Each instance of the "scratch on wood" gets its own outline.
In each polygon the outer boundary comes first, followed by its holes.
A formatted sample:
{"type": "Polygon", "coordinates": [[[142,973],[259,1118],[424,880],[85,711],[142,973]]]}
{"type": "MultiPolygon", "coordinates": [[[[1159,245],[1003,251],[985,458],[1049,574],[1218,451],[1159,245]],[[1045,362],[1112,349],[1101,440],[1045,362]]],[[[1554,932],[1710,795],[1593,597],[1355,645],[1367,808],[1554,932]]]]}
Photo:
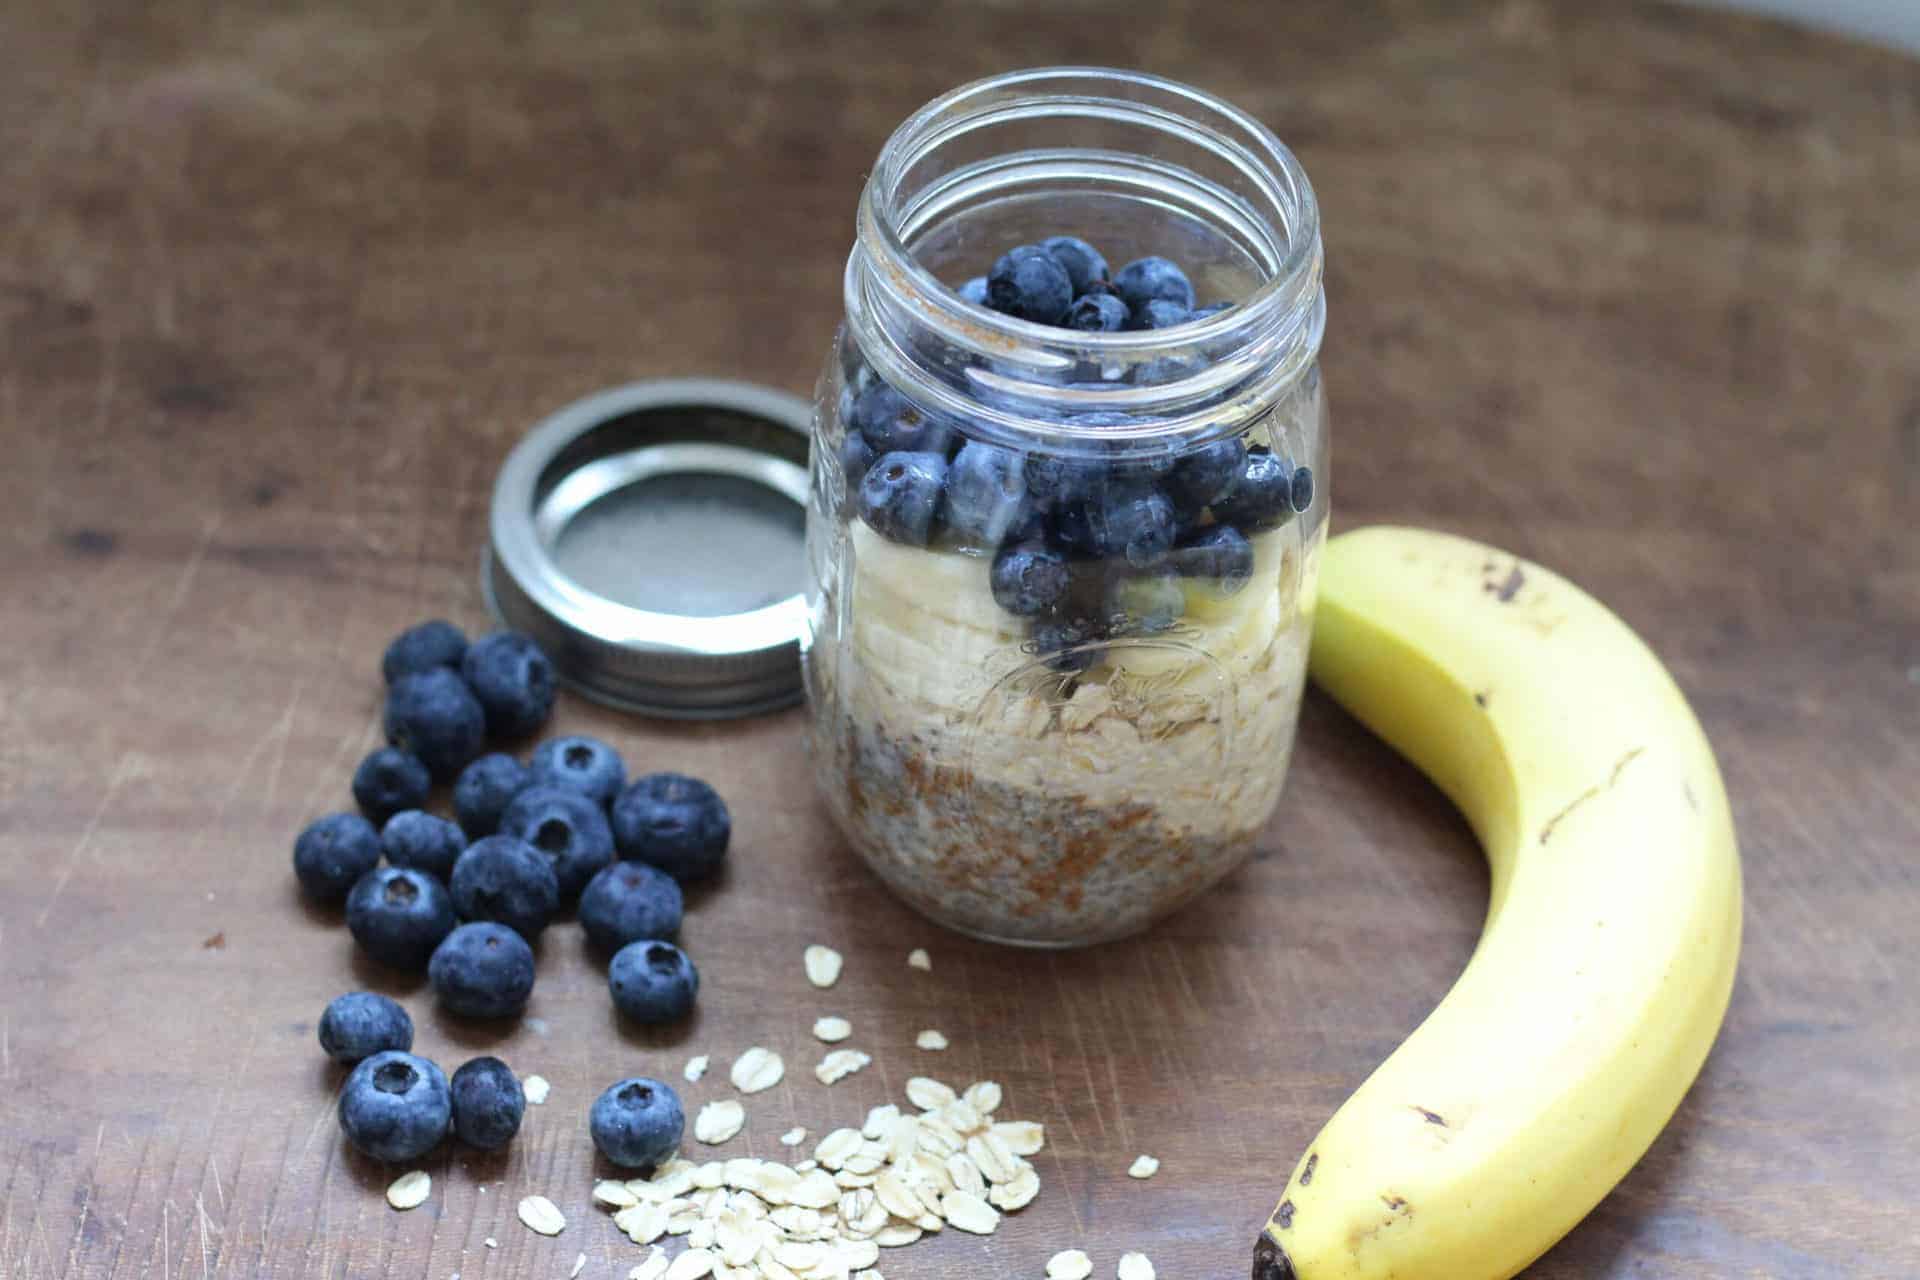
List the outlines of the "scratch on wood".
{"type": "Polygon", "coordinates": [[[1581,805],[1616,785],[1625,767],[1643,753],[1644,747],[1635,747],[1624,754],[1615,764],[1606,782],[1591,787],[1577,796],[1544,824],[1539,835],[1539,843],[1543,845],[1548,842],[1558,824],[1581,805]]]}
{"type": "Polygon", "coordinates": [[[142,651],[130,668],[122,687],[126,693],[138,688],[139,678],[171,631],[173,622],[191,590],[222,520],[220,513],[215,513],[204,522],[199,539],[176,578],[172,594],[142,651]]]}
{"type": "Polygon", "coordinates": [[[123,784],[131,774],[130,765],[134,758],[132,752],[123,752],[116,764],[107,786],[83,830],[66,857],[46,904],[37,917],[36,927],[44,928],[57,901],[74,872],[79,858],[90,844],[103,817],[123,784]]]}

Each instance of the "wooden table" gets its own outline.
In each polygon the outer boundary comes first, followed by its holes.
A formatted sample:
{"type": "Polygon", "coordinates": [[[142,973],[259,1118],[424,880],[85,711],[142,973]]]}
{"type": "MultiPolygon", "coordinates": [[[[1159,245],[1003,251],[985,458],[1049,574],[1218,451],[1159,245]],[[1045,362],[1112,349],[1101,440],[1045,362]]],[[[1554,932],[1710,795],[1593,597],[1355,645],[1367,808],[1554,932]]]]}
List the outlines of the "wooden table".
{"type": "Polygon", "coordinates": [[[1048,1122],[1042,1199],[988,1243],[947,1237],[886,1259],[889,1278],[1035,1276],[1054,1249],[1086,1243],[1108,1276],[1121,1247],[1145,1249],[1174,1280],[1244,1275],[1249,1243],[1313,1128],[1441,995],[1475,940],[1486,880],[1467,830],[1427,784],[1322,698],[1309,697],[1288,800],[1247,871],[1141,941],[1077,955],[1022,955],[947,937],[898,906],[840,847],[808,792],[799,713],[706,727],[640,722],[567,699],[556,726],[611,738],[638,768],[678,767],[720,782],[738,818],[731,880],[696,901],[686,933],[707,980],[695,1025],[657,1039],[620,1028],[573,928],[548,939],[530,1018],[499,1036],[444,1021],[423,994],[357,962],[336,916],[300,905],[287,850],[305,820],[346,803],[348,770],[377,741],[378,653],[391,632],[431,614],[484,625],[476,568],[493,468],[534,418],[585,391],[639,376],[718,372],[805,390],[827,344],[862,174],[895,121],[948,85],[1012,65],[1071,60],[1139,64],[1213,88],[1270,122],[1300,151],[1326,211],[1338,525],[1410,519],[1472,534],[1560,567],[1618,608],[1669,660],[1716,740],[1742,830],[1750,904],[1745,961],[1725,1033],[1674,1123],[1624,1185],[1530,1276],[1920,1276],[1911,1199],[1920,1108],[1915,785],[1920,771],[1920,63],[1783,27],[1658,6],[1224,6],[981,8],[930,18],[879,6],[714,4],[676,20],[605,0],[558,7],[353,2],[297,16],[164,0],[150,5],[11,5],[0,44],[0,1025],[0,1276],[554,1276],[621,1277],[640,1254],[593,1208],[585,1105],[610,1079],[766,1043],[790,1055],[796,1080],[757,1101],[740,1149],[769,1154],[790,1123],[822,1132],[892,1095],[915,1069],[1004,1082],[1010,1111],[1048,1122]],[[383,1204],[387,1172],[342,1149],[313,1022],[328,997],[363,983],[406,994],[425,1050],[449,1063],[490,1050],[554,1085],[505,1156],[434,1158],[430,1205],[403,1216],[383,1204]],[[849,1015],[879,1061],[830,1092],[806,1079],[816,1013],[849,1015]],[[848,974],[827,998],[805,985],[799,953],[816,940],[847,952],[848,974]],[[552,1241],[513,1221],[524,1193],[553,1197],[573,1223],[552,1241]],[[937,1062],[911,1044],[930,1025],[954,1041],[937,1062]],[[1123,1174],[1143,1150],[1165,1162],[1145,1185],[1123,1174]]]}

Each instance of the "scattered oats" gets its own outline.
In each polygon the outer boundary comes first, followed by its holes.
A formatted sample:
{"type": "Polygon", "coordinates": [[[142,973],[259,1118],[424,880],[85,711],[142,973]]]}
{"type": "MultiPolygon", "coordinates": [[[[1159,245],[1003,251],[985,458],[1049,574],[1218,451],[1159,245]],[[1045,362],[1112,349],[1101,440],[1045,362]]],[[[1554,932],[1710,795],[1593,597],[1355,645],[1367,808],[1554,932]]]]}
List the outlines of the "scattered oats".
{"type": "Polygon", "coordinates": [[[614,1214],[614,1225],[638,1245],[650,1245],[667,1232],[670,1213],[663,1204],[636,1204],[614,1214]]]}
{"type": "Polygon", "coordinates": [[[858,1050],[841,1049],[828,1052],[815,1069],[814,1075],[823,1085],[830,1085],[847,1076],[856,1073],[871,1063],[871,1056],[858,1050]]]}
{"type": "Polygon", "coordinates": [[[900,1116],[899,1108],[893,1104],[887,1104],[870,1109],[862,1126],[863,1137],[877,1141],[886,1139],[900,1116]]]}
{"type": "Polygon", "coordinates": [[[542,1105],[548,1100],[551,1086],[545,1078],[536,1074],[530,1074],[521,1081],[527,1103],[534,1105],[542,1105]]]}
{"type": "Polygon", "coordinates": [[[784,1145],[790,1147],[798,1146],[806,1140],[807,1130],[803,1127],[796,1126],[780,1136],[779,1141],[784,1145]]]}
{"type": "Polygon", "coordinates": [[[541,1195],[532,1195],[520,1199],[517,1211],[520,1221],[530,1229],[540,1234],[551,1236],[558,1235],[566,1225],[564,1216],[551,1200],[541,1195]]]}
{"type": "Polygon", "coordinates": [[[957,1130],[936,1114],[928,1113],[920,1117],[917,1149],[943,1157],[961,1149],[967,1141],[957,1130]]]}
{"type": "Polygon", "coordinates": [[[817,1160],[809,1159],[801,1162],[792,1167],[795,1173],[804,1175],[813,1171],[819,1167],[817,1160]]]}
{"type": "Polygon", "coordinates": [[[689,1082],[697,1082],[703,1078],[708,1069],[710,1061],[709,1055],[701,1054],[690,1058],[683,1070],[684,1078],[689,1082]]]}
{"type": "Polygon", "coordinates": [[[1049,1260],[1046,1267],[1047,1280],[1087,1280],[1092,1271],[1092,1264],[1088,1255],[1080,1249],[1071,1249],[1056,1253],[1049,1260]]]}
{"type": "Polygon", "coordinates": [[[823,989],[831,988],[839,978],[843,965],[843,958],[840,953],[826,946],[816,944],[806,947],[803,957],[806,974],[813,986],[823,989]]]}
{"type": "Polygon", "coordinates": [[[859,1150],[863,1140],[860,1131],[852,1128],[841,1128],[830,1133],[816,1146],[814,1154],[820,1165],[829,1170],[837,1171],[845,1166],[849,1158],[859,1150]]]}
{"type": "Polygon", "coordinates": [[[907,962],[909,967],[921,971],[931,971],[932,963],[928,952],[922,948],[916,948],[909,952],[907,962]]]}
{"type": "Polygon", "coordinates": [[[409,1210],[423,1203],[429,1196],[431,1189],[431,1178],[425,1171],[413,1170],[403,1174],[387,1188],[386,1197],[390,1205],[397,1210],[409,1210]]]}
{"type": "Polygon", "coordinates": [[[628,1280],[662,1280],[669,1266],[668,1256],[658,1245],[652,1247],[646,1259],[632,1268],[628,1274],[628,1280]]]}
{"type": "Polygon", "coordinates": [[[863,1269],[852,1274],[849,1280],[883,1280],[883,1276],[878,1270],[870,1269],[863,1269]]]}
{"type": "Polygon", "coordinates": [[[707,1190],[716,1189],[724,1184],[724,1166],[722,1162],[715,1161],[700,1165],[692,1172],[691,1187],[707,1190]]]}
{"type": "Polygon", "coordinates": [[[945,1171],[955,1189],[966,1191],[977,1196],[987,1196],[989,1191],[988,1183],[974,1162],[964,1154],[957,1153],[946,1160],[945,1171]]]}
{"type": "Polygon", "coordinates": [[[789,1197],[790,1202],[802,1207],[823,1210],[837,1204],[841,1190],[827,1171],[817,1169],[803,1175],[789,1197]]]}
{"type": "Polygon", "coordinates": [[[995,1207],[1011,1212],[1024,1208],[1036,1198],[1040,1189],[1039,1177],[1032,1166],[1022,1162],[1012,1178],[1008,1182],[993,1186],[989,1193],[989,1200],[995,1207]]]}
{"type": "Polygon", "coordinates": [[[912,1077],[906,1083],[906,1093],[910,1101],[923,1111],[935,1111],[947,1105],[957,1096],[951,1088],[937,1080],[925,1077],[912,1077]]]}
{"type": "Polygon", "coordinates": [[[714,1254],[704,1249],[690,1249],[676,1257],[663,1274],[663,1280],[701,1280],[712,1273],[717,1260],[714,1254]]]}
{"type": "Polygon", "coordinates": [[[910,1221],[917,1220],[924,1211],[917,1198],[900,1176],[891,1169],[878,1175],[873,1189],[879,1201],[893,1217],[910,1221]]]}
{"type": "Polygon", "coordinates": [[[1135,1179],[1144,1180],[1152,1177],[1159,1171],[1160,1163],[1158,1159],[1150,1155],[1142,1154],[1132,1164],[1128,1170],[1128,1176],[1135,1179]]]}
{"type": "Polygon", "coordinates": [[[746,1094],[756,1094],[777,1085],[784,1076],[784,1063],[779,1054],[755,1045],[742,1053],[731,1066],[730,1078],[735,1088],[746,1094]]]}
{"type": "Polygon", "coordinates": [[[888,1159],[896,1163],[904,1161],[917,1149],[921,1125],[918,1116],[902,1116],[894,1124],[888,1137],[888,1159]]]}
{"type": "Polygon", "coordinates": [[[997,1110],[1003,1100],[1003,1090],[997,1082],[983,1081],[969,1085],[962,1095],[965,1102],[981,1117],[987,1117],[997,1110]]]}
{"type": "Polygon", "coordinates": [[[1044,1147],[1044,1127],[1040,1123],[1027,1121],[997,1122],[992,1125],[990,1132],[999,1137],[1011,1153],[1020,1156],[1030,1156],[1038,1153],[1044,1147]]]}
{"type": "Polygon", "coordinates": [[[914,1222],[920,1229],[929,1234],[935,1234],[944,1229],[945,1223],[938,1214],[923,1212],[914,1222]]]}
{"type": "Polygon", "coordinates": [[[919,1049],[927,1051],[945,1051],[949,1046],[949,1042],[946,1036],[936,1029],[928,1029],[920,1031],[916,1038],[916,1044],[919,1049]]]}
{"type": "Polygon", "coordinates": [[[577,1278],[585,1268],[588,1260],[586,1253],[581,1252],[577,1254],[576,1259],[569,1273],[569,1280],[577,1280],[577,1278]]]}
{"type": "Polygon", "coordinates": [[[488,1237],[483,1240],[483,1244],[490,1249],[498,1249],[498,1241],[492,1237],[488,1237]]]}
{"type": "Polygon", "coordinates": [[[820,1244],[797,1241],[785,1241],[776,1245],[773,1250],[774,1257],[780,1264],[798,1272],[811,1272],[827,1258],[827,1250],[820,1244]]]}
{"type": "Polygon", "coordinates": [[[882,1248],[894,1248],[913,1244],[921,1238],[924,1233],[921,1228],[908,1222],[892,1222],[878,1230],[873,1237],[875,1244],[882,1248]]]}
{"type": "Polygon", "coordinates": [[[959,1098],[942,1109],[940,1115],[942,1120],[959,1134],[970,1135],[978,1132],[985,1127],[985,1119],[963,1098],[959,1098]]]}
{"type": "Polygon", "coordinates": [[[1155,1270],[1151,1262],[1142,1252],[1129,1252],[1122,1255],[1119,1261],[1117,1271],[1118,1280],[1155,1280],[1155,1270]]]}
{"type": "Polygon", "coordinates": [[[738,1101],[728,1099],[709,1102],[703,1106],[696,1116],[694,1131],[697,1141],[711,1145],[724,1143],[737,1135],[744,1126],[746,1117],[744,1108],[738,1101]]]}
{"type": "Polygon", "coordinates": [[[863,1271],[878,1261],[878,1246],[869,1240],[857,1239],[842,1241],[835,1251],[835,1265],[844,1265],[850,1270],[863,1271]]]}
{"type": "Polygon", "coordinates": [[[758,1274],[764,1280],[801,1280],[796,1274],[776,1260],[769,1246],[761,1252],[756,1259],[758,1274]]]}
{"type": "Polygon", "coordinates": [[[1016,1172],[1016,1158],[1009,1149],[1005,1141],[991,1130],[983,1135],[977,1135],[966,1140],[965,1151],[989,1182],[999,1184],[1009,1182],[1016,1172]]]}
{"type": "Polygon", "coordinates": [[[940,1200],[940,1216],[957,1229],[979,1235],[993,1234],[999,1224],[1000,1216],[984,1199],[966,1192],[957,1190],[946,1193],[940,1200]]]}
{"type": "Polygon", "coordinates": [[[945,1217],[942,1211],[942,1197],[947,1193],[947,1189],[940,1187],[936,1182],[910,1181],[909,1185],[913,1194],[920,1204],[924,1214],[940,1219],[945,1217]]]}
{"type": "Polygon", "coordinates": [[[713,1221],[705,1216],[692,1223],[687,1236],[687,1244],[691,1250],[710,1250],[715,1242],[715,1227],[713,1221]]]}
{"type": "Polygon", "coordinates": [[[639,1202],[639,1197],[635,1192],[629,1189],[625,1182],[607,1180],[603,1180],[595,1183],[591,1197],[594,1203],[616,1210],[636,1206],[639,1202]]]}
{"type": "Polygon", "coordinates": [[[846,1169],[834,1174],[836,1185],[848,1189],[870,1188],[876,1180],[877,1174],[873,1173],[859,1174],[846,1169]]]}
{"type": "Polygon", "coordinates": [[[819,1040],[826,1043],[839,1043],[849,1038],[852,1032],[851,1024],[847,1019],[830,1015],[818,1018],[813,1025],[812,1034],[819,1040]]]}
{"type": "Polygon", "coordinates": [[[697,1223],[702,1220],[697,1209],[690,1207],[673,1212],[667,1219],[667,1234],[679,1236],[687,1235],[697,1223]]]}

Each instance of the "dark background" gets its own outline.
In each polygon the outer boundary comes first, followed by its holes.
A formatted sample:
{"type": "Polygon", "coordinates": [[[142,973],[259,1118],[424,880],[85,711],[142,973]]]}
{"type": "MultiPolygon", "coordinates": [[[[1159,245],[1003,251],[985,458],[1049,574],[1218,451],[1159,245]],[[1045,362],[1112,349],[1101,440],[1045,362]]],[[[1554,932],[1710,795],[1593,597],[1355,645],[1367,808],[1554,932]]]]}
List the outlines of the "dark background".
{"type": "Polygon", "coordinates": [[[1322,197],[1332,313],[1323,362],[1334,410],[1335,527],[1395,519],[1461,531],[1556,566],[1615,606],[1667,658],[1718,746],[1742,834],[1750,906],[1744,963],[1724,1036],[1670,1129],[1618,1191],[1530,1277],[1911,1277],[1920,1006],[1913,992],[1920,720],[1920,63],[1772,24],[1658,6],[1403,4],[906,7],[724,3],[659,11],[598,0],[538,14],[506,3],[223,6],[168,0],[0,8],[0,1259],[0,1276],[560,1276],[583,1249],[591,1277],[620,1276],[642,1255],[592,1209],[584,1107],[606,1081],[711,1051],[718,1069],[688,1102],[725,1095],[724,1062],[753,1042],[787,1053],[791,1083],[750,1103],[750,1129],[727,1150],[767,1154],[790,1123],[823,1133],[900,1090],[922,1025],[953,1038],[939,1074],[1004,1082],[1009,1113],[1049,1123],[1041,1199],[987,1242],[949,1237],[882,1258],[889,1279],[1037,1274],[1053,1250],[1082,1244],[1107,1276],[1122,1248],[1143,1248],[1172,1279],[1245,1275],[1248,1244],[1313,1129],[1439,997],[1473,946],[1486,880],[1465,828],[1426,783],[1319,697],[1309,696],[1288,798],[1248,870],[1138,943],[1040,958],[960,942],[912,918],[842,850],[808,792],[799,713],[707,728],[636,721],[566,700],[555,727],[608,735],[636,766],[708,774],[734,801],[732,882],[696,903],[686,934],[707,981],[696,1025],[662,1043],[620,1031],[573,929],[548,939],[530,1019],[499,1041],[443,1020],[414,992],[421,1049],[451,1065],[487,1047],[555,1084],[507,1156],[433,1159],[434,1198],[405,1216],[381,1201],[386,1172],[342,1149],[311,1023],[339,989],[391,980],[355,965],[343,930],[295,899],[286,851],[306,819],[347,802],[347,771],[377,739],[377,654],[391,632],[429,614],[484,625],[476,568],[493,468],[533,419],[588,390],[646,375],[744,375],[805,393],[826,350],[863,172],[897,120],[948,86],[1011,66],[1080,61],[1140,66],[1205,86],[1254,112],[1297,148],[1322,197]],[[852,1017],[876,1067],[828,1091],[808,1079],[816,1013],[852,1017]],[[848,974],[827,998],[804,985],[798,955],[813,940],[847,952],[848,974]],[[547,1193],[573,1222],[550,1242],[512,1220],[515,1200],[547,1193]],[[1165,1162],[1151,1183],[1123,1177],[1140,1150],[1165,1162]],[[903,967],[910,945],[934,952],[931,977],[903,967]]]}

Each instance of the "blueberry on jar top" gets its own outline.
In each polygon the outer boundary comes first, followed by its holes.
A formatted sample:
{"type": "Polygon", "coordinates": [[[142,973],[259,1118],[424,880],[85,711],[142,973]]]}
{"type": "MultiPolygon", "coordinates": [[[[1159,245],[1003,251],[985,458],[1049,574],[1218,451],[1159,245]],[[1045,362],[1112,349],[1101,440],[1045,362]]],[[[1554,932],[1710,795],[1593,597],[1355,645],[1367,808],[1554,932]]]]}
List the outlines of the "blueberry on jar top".
{"type": "Polygon", "coordinates": [[[876,379],[855,398],[849,425],[863,437],[877,456],[891,452],[932,452],[943,456],[951,445],[952,434],[949,428],[913,403],[892,386],[876,379]]]}
{"type": "Polygon", "coordinates": [[[1093,494],[1064,504],[1056,514],[1054,529],[1056,538],[1067,550],[1096,558],[1117,558],[1138,568],[1156,564],[1173,545],[1178,526],[1171,500],[1154,488],[1127,484],[1113,484],[1100,487],[1093,494]]]}
{"type": "Polygon", "coordinates": [[[371,1055],[356,1066],[343,1086],[336,1109],[340,1126],[351,1146],[372,1159],[393,1163],[415,1160],[432,1150],[447,1134],[451,1120],[451,1101],[447,1078],[434,1062],[407,1052],[387,1051],[371,1055]]]}
{"type": "Polygon", "coordinates": [[[982,307],[988,306],[988,282],[986,276],[972,277],[960,285],[956,291],[964,301],[982,307]]]}
{"type": "Polygon", "coordinates": [[[389,746],[376,749],[361,761],[352,777],[351,788],[357,807],[372,822],[383,823],[398,812],[424,807],[431,792],[432,778],[426,765],[411,753],[389,746]]]}
{"type": "Polygon", "coordinates": [[[337,1062],[353,1065],[377,1053],[392,1050],[406,1051],[411,1049],[414,1036],[413,1024],[405,1009],[389,997],[373,992],[357,991],[340,995],[329,1002],[318,1023],[318,1040],[324,1052],[337,1062]]]}
{"type": "Polygon", "coordinates": [[[461,1141],[478,1150],[489,1151],[503,1146],[515,1136],[523,1120],[526,1102],[523,1086],[508,1065],[497,1057],[483,1056],[469,1061],[456,1070],[450,1081],[451,1124],[454,1133],[461,1141]]]}
{"type": "Polygon", "coordinates": [[[862,479],[856,501],[861,518],[881,536],[906,545],[926,546],[933,536],[944,497],[948,473],[947,460],[939,453],[890,452],[878,457],[862,479]]]}
{"type": "Polygon", "coordinates": [[[556,698],[556,683],[551,662],[534,641],[518,632],[493,632],[470,645],[461,667],[462,674],[483,709],[487,731],[496,739],[515,739],[534,733],[547,719],[556,698]]]}
{"type": "Polygon", "coordinates": [[[1075,291],[1067,271],[1053,255],[1037,245],[1023,245],[1008,251],[997,260],[988,276],[988,301],[992,309],[1016,318],[1044,325],[1057,325],[1073,301],[1075,291]]]}
{"type": "Polygon", "coordinates": [[[1247,449],[1242,439],[1237,436],[1211,442],[1186,451],[1175,458],[1167,488],[1179,513],[1188,519],[1227,496],[1239,481],[1247,463],[1247,449]]]}
{"type": "Polygon", "coordinates": [[[293,861],[296,877],[305,893],[318,901],[336,903],[345,899],[358,881],[377,866],[381,855],[380,837],[372,824],[358,814],[334,813],[315,820],[304,829],[294,844],[293,861]]]}
{"type": "Polygon", "coordinates": [[[403,632],[390,643],[383,655],[382,670],[385,681],[390,685],[401,677],[438,667],[459,668],[467,647],[467,638],[459,628],[444,619],[434,619],[417,625],[403,632]]]}
{"type": "Polygon", "coordinates": [[[1215,518],[1245,531],[1257,531],[1276,528],[1286,523],[1295,513],[1292,502],[1294,467],[1268,450],[1250,451],[1240,476],[1231,492],[1213,505],[1215,518]]]}
{"type": "Polygon", "coordinates": [[[1177,303],[1190,311],[1195,302],[1194,289],[1184,272],[1175,264],[1164,257],[1148,256],[1129,262],[1114,275],[1112,287],[1134,313],[1139,315],[1150,301],[1159,300],[1177,303]]]}
{"type": "Polygon", "coordinates": [[[848,430],[842,439],[839,449],[839,457],[844,477],[850,485],[857,485],[871,465],[876,455],[873,449],[864,436],[854,430],[848,430]]]}
{"type": "Polygon", "coordinates": [[[1085,295],[1094,287],[1107,285],[1109,276],[1108,264],[1102,255],[1084,240],[1073,236],[1061,235],[1044,239],[1039,246],[1057,261],[1067,273],[1073,295],[1077,297],[1085,295]]]}
{"type": "Polygon", "coordinates": [[[1193,318],[1190,309],[1176,301],[1154,298],[1132,311],[1130,327],[1136,330],[1155,330],[1172,328],[1189,322],[1193,318]]]}
{"type": "Polygon", "coordinates": [[[1070,584],[1070,575],[1066,559],[1058,552],[1038,542],[1005,546],[995,557],[990,568],[990,586],[997,604],[1008,613],[1022,617],[1034,617],[1053,611],[1065,600],[1070,584]]]}
{"type": "Polygon", "coordinates": [[[944,520],[948,529],[981,546],[997,547],[1021,519],[1027,491],[1022,456],[1012,450],[979,441],[965,443],[948,466],[945,489],[944,520]]]}
{"type": "Polygon", "coordinates": [[[569,787],[580,792],[605,807],[626,783],[625,761],[614,748],[592,737],[577,735],[548,740],[535,749],[529,762],[533,783],[569,787]]]}
{"type": "Polygon", "coordinates": [[[1114,294],[1089,294],[1079,298],[1072,304],[1062,322],[1069,329],[1086,332],[1118,332],[1130,326],[1131,314],[1125,303],[1114,294]]]}
{"type": "Polygon", "coordinates": [[[384,717],[385,732],[390,743],[418,757],[436,780],[450,781],[483,750],[487,728],[483,707],[461,675],[446,667],[438,667],[400,677],[389,690],[384,717]]]}
{"type": "Polygon", "coordinates": [[[481,838],[461,854],[452,871],[449,891],[456,911],[462,919],[494,921],[513,929],[530,941],[538,937],[559,907],[560,893],[558,877],[548,857],[521,839],[498,834],[481,838]]]}

